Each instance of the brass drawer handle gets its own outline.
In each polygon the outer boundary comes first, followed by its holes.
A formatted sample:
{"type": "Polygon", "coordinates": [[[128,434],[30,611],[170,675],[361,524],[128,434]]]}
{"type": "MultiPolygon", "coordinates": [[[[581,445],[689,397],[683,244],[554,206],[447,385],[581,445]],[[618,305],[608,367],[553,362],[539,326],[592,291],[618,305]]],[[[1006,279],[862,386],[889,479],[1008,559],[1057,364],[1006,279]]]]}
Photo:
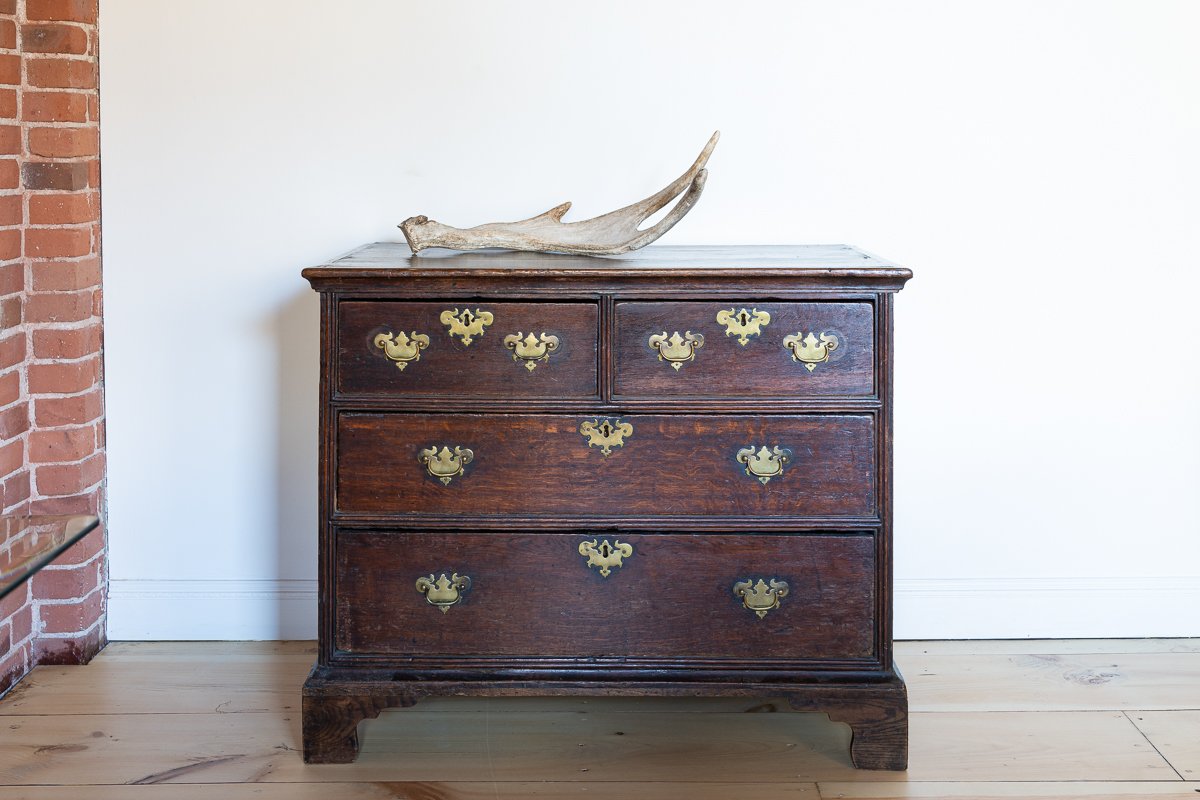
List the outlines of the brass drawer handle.
{"type": "Polygon", "coordinates": [[[579,554],[587,558],[587,567],[600,567],[599,573],[603,577],[608,577],[614,567],[619,568],[623,566],[622,559],[629,557],[633,554],[633,547],[629,544],[614,540],[615,544],[610,544],[607,539],[598,543],[597,539],[580,543],[578,548],[579,554]]]}
{"type": "Polygon", "coordinates": [[[374,345],[378,348],[383,350],[387,358],[395,363],[402,372],[409,362],[419,361],[421,351],[428,347],[431,339],[426,335],[413,331],[410,336],[401,331],[393,335],[391,332],[378,334],[374,339],[374,345]]]}
{"type": "Polygon", "coordinates": [[[806,336],[801,330],[795,334],[786,336],[783,341],[784,347],[790,351],[793,361],[802,363],[810,373],[820,364],[829,361],[830,355],[838,348],[840,343],[837,336],[830,332],[821,332],[819,341],[814,332],[809,332],[806,336]]]}
{"type": "Polygon", "coordinates": [[[736,460],[745,466],[746,474],[756,478],[764,485],[773,477],[782,476],[784,465],[791,461],[791,452],[787,449],[776,446],[770,449],[765,446],[757,449],[753,446],[748,446],[737,451],[736,460]]]}
{"type": "Polygon", "coordinates": [[[452,337],[459,336],[464,346],[468,346],[473,342],[474,337],[483,335],[485,327],[492,324],[494,316],[491,312],[477,309],[473,312],[466,308],[461,309],[456,308],[442,312],[439,318],[441,323],[448,327],[448,335],[452,337]]]}
{"type": "Polygon", "coordinates": [[[669,338],[664,330],[663,333],[651,335],[648,340],[648,346],[657,352],[659,361],[668,361],[672,368],[678,371],[684,362],[692,361],[695,357],[695,351],[702,347],[704,343],[704,336],[700,334],[693,334],[689,330],[681,337],[678,331],[673,332],[669,338]]]}
{"type": "Polygon", "coordinates": [[[463,475],[465,466],[473,461],[474,455],[473,451],[467,448],[455,446],[452,452],[447,446],[441,446],[440,452],[436,445],[419,451],[418,458],[419,462],[424,465],[430,475],[439,479],[444,485],[448,485],[454,477],[463,475]]]}
{"type": "Polygon", "coordinates": [[[532,331],[525,337],[520,331],[515,334],[511,334],[504,337],[503,342],[506,348],[514,352],[512,356],[514,362],[521,363],[531,373],[536,367],[538,362],[547,362],[551,354],[557,351],[560,345],[559,337],[542,332],[539,338],[532,331]]]}
{"type": "Polygon", "coordinates": [[[754,612],[760,620],[770,611],[779,607],[781,599],[789,593],[789,585],[785,580],[771,579],[769,584],[760,578],[756,583],[751,579],[736,582],[733,586],[733,594],[741,599],[745,608],[754,612]]]}
{"type": "Polygon", "coordinates": [[[427,602],[446,613],[452,605],[457,604],[461,599],[463,594],[471,585],[471,579],[465,575],[460,575],[455,572],[449,578],[443,573],[435,579],[433,573],[418,578],[415,584],[416,590],[424,595],[427,602]]]}
{"type": "Polygon", "coordinates": [[[761,328],[767,326],[771,320],[770,314],[765,311],[759,311],[755,308],[749,311],[744,308],[737,310],[731,308],[717,313],[716,320],[719,324],[726,326],[726,337],[737,333],[739,345],[746,346],[751,336],[757,336],[761,334],[761,328]]]}
{"type": "Polygon", "coordinates": [[[605,418],[582,422],[578,431],[588,439],[588,447],[602,445],[601,454],[606,457],[612,453],[611,447],[623,447],[625,437],[633,436],[633,427],[630,423],[605,418]]]}

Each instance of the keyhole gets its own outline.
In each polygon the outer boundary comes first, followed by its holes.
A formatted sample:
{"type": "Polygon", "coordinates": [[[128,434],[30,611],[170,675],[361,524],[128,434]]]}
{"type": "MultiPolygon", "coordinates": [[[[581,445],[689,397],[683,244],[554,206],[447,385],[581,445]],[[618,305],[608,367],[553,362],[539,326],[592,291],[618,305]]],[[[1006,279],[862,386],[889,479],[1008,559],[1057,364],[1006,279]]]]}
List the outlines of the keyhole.
{"type": "Polygon", "coordinates": [[[747,326],[749,318],[748,313],[743,310],[743,311],[739,313],[739,321],[742,326],[747,326]]]}
{"type": "Polygon", "coordinates": [[[468,310],[464,309],[462,313],[462,318],[466,326],[473,324],[474,318],[472,313],[468,310]]]}
{"type": "Polygon", "coordinates": [[[606,438],[611,436],[613,430],[609,422],[603,421],[600,426],[602,435],[606,438]]]}
{"type": "Polygon", "coordinates": [[[601,544],[601,553],[604,558],[608,558],[611,554],[611,550],[610,546],[607,541],[606,541],[601,544]]]}

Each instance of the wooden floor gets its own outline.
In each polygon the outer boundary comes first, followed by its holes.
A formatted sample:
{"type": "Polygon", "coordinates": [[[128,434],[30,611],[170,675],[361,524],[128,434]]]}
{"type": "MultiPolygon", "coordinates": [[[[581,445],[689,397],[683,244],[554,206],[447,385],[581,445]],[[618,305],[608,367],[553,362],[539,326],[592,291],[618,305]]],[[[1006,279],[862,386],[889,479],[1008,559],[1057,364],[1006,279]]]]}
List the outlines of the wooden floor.
{"type": "Polygon", "coordinates": [[[305,766],[300,755],[299,687],[314,658],[312,643],[120,643],[111,645],[87,667],[39,667],[0,702],[0,799],[189,800],[196,798],[291,800],[562,798],[671,800],[823,798],[1157,798],[1200,800],[1200,640],[1155,640],[900,643],[898,660],[908,682],[911,702],[911,763],[908,773],[855,772],[848,762],[849,729],[817,715],[781,711],[783,703],[771,701],[636,699],[438,699],[386,713],[361,727],[362,755],[354,765],[305,766]]]}

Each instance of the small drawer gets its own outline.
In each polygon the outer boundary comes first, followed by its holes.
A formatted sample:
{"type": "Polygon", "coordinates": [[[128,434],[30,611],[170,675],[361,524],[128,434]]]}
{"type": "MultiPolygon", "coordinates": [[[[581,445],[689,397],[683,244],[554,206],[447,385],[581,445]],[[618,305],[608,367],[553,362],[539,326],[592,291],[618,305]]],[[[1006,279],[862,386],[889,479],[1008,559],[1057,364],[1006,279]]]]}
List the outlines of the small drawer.
{"type": "Polygon", "coordinates": [[[876,511],[874,417],[869,414],[830,414],[759,416],[719,415],[676,416],[628,415],[617,417],[538,414],[419,414],[344,412],[337,417],[336,500],[338,512],[354,514],[409,514],[548,517],[761,517],[867,516],[876,511]]]}
{"type": "Polygon", "coordinates": [[[868,302],[818,302],[762,303],[736,301],[725,303],[695,302],[618,302],[615,313],[615,393],[617,397],[786,398],[801,396],[870,396],[874,394],[874,338],[873,305],[868,302]]]}
{"type": "Polygon", "coordinates": [[[337,387],[342,395],[378,395],[462,398],[590,398],[598,396],[598,306],[594,303],[504,303],[344,301],[339,304],[336,323],[337,387]]]}
{"type": "MultiPolygon", "coordinates": [[[[552,534],[391,533],[342,530],[335,538],[335,609],[338,650],[351,654],[486,657],[628,658],[633,659],[718,658],[752,660],[836,661],[873,658],[876,620],[875,539],[871,533],[782,535],[552,534]]],[[[440,665],[453,669],[453,659],[440,665]]]]}

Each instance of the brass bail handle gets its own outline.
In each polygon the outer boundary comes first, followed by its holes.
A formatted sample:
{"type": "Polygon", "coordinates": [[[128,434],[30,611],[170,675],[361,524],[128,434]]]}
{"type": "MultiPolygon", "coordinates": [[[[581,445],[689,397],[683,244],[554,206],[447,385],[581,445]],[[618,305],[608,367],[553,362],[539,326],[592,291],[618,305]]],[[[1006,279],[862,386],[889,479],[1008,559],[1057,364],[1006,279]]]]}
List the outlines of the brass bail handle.
{"type": "Polygon", "coordinates": [[[471,587],[471,579],[467,576],[455,572],[449,577],[444,573],[435,578],[433,573],[418,578],[415,583],[415,587],[418,592],[424,595],[427,602],[441,610],[443,614],[447,612],[451,606],[457,604],[462,598],[463,593],[471,587]]]}

